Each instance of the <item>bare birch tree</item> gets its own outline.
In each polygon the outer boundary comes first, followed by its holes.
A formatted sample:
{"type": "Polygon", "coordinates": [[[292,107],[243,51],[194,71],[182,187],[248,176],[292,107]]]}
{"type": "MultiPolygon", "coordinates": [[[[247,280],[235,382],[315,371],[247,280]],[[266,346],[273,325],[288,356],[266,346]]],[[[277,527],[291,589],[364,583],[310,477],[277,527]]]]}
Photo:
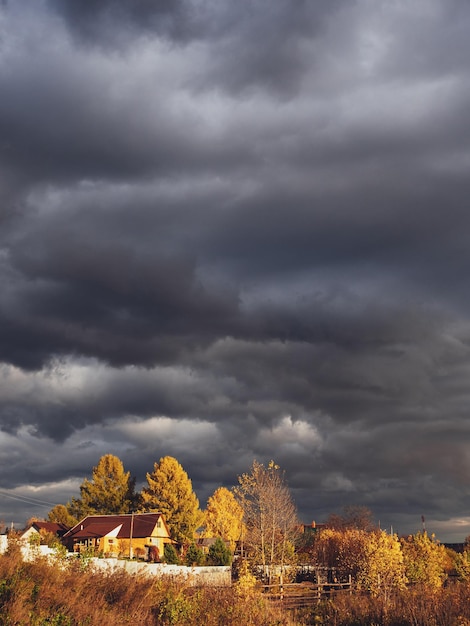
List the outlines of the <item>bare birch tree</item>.
{"type": "Polygon", "coordinates": [[[245,549],[255,563],[261,566],[271,582],[275,568],[279,567],[281,571],[289,560],[289,555],[293,553],[293,547],[299,525],[295,505],[284,477],[284,472],[272,460],[267,467],[255,460],[252,465],[251,472],[238,477],[239,486],[235,488],[235,493],[244,511],[244,521],[246,529],[246,536],[244,540],[245,549]]]}

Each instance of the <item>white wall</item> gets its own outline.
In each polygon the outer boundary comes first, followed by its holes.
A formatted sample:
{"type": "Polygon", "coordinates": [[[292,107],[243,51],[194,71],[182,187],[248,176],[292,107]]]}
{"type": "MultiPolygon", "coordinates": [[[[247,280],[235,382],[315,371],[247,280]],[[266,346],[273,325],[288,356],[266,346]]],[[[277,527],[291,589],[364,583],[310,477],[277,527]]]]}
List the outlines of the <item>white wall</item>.
{"type": "Polygon", "coordinates": [[[168,576],[184,578],[185,582],[191,585],[231,586],[231,566],[225,566],[190,567],[160,563],[149,563],[116,559],[106,559],[94,558],[90,559],[92,566],[101,569],[112,571],[121,568],[130,573],[152,576],[168,576]]]}
{"type": "MultiPolygon", "coordinates": [[[[223,566],[191,567],[158,563],[150,563],[135,561],[122,560],[115,558],[90,558],[91,567],[108,571],[123,569],[131,574],[147,575],[152,577],[167,576],[178,578],[183,578],[186,583],[190,585],[231,586],[231,566],[223,566]]],[[[25,543],[20,547],[25,561],[32,560],[39,556],[55,555],[57,551],[44,545],[34,546],[25,543]]],[[[4,553],[8,546],[8,535],[0,535],[0,554],[4,553]]],[[[78,556],[70,554],[70,558],[78,558],[78,556]]]]}

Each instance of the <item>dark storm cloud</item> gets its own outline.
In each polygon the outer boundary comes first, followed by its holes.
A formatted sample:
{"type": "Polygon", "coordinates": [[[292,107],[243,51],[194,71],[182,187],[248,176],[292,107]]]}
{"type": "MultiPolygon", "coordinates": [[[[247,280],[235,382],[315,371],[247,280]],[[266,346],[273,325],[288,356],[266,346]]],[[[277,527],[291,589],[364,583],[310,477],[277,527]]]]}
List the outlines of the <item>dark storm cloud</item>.
{"type": "MultiPolygon", "coordinates": [[[[104,67],[104,76],[98,71],[92,58],[83,54],[82,63],[69,60],[57,56],[57,50],[52,45],[33,67],[27,54],[11,60],[15,65],[15,73],[0,77],[3,97],[0,103],[0,129],[3,139],[3,147],[0,157],[7,170],[39,182],[53,180],[55,184],[72,180],[147,176],[152,171],[167,172],[175,163],[175,156],[181,154],[183,145],[187,143],[176,127],[170,135],[166,129],[171,116],[165,106],[156,104],[152,111],[151,130],[144,103],[138,101],[130,92],[112,95],[112,78],[104,67]]],[[[65,49],[64,56],[70,55],[70,49],[65,49]]]]}
{"type": "Polygon", "coordinates": [[[284,467],[304,518],[320,520],[344,504],[368,504],[383,524],[398,524],[407,532],[424,513],[450,535],[465,524],[470,495],[466,480],[470,470],[466,449],[470,334],[468,289],[469,85],[466,67],[470,13],[462,3],[428,0],[418,3],[292,2],[93,2],[20,0],[0,7],[0,361],[0,456],[4,467],[2,488],[31,494],[53,503],[66,500],[103,453],[116,452],[141,482],[159,456],[174,454],[188,470],[202,501],[221,483],[230,485],[253,461],[274,459],[284,467]]]}
{"type": "MultiPolygon", "coordinates": [[[[218,53],[211,68],[205,67],[205,73],[230,90],[264,87],[286,95],[288,90],[297,86],[305,64],[302,52],[302,45],[319,32],[330,14],[334,12],[345,3],[341,0],[329,0],[312,3],[298,2],[294,11],[288,0],[280,0],[274,4],[266,0],[254,4],[247,2],[232,3],[225,0],[218,2],[210,1],[169,0],[109,1],[83,3],[73,0],[49,0],[49,4],[65,19],[69,29],[87,44],[123,47],[138,34],[159,36],[178,45],[184,45],[193,41],[211,42],[216,46],[218,53]]],[[[201,72],[197,72],[202,80],[201,72]]]]}
{"type": "Polygon", "coordinates": [[[118,2],[114,0],[93,0],[85,4],[75,0],[49,0],[49,5],[64,17],[71,31],[75,33],[87,43],[95,43],[99,45],[115,45],[122,40],[123,35],[129,36],[140,30],[181,40],[193,37],[200,28],[198,17],[198,4],[200,4],[199,12],[204,7],[203,3],[192,3],[185,0],[140,0],[136,1],[126,0],[118,2]]]}

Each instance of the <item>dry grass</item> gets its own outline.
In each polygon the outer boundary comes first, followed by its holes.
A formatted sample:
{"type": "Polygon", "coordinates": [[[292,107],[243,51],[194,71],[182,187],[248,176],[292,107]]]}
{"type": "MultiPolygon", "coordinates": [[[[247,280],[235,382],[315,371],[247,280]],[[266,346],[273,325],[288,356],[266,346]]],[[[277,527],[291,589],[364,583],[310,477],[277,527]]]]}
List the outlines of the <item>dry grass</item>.
{"type": "Polygon", "coordinates": [[[470,626],[470,586],[466,583],[457,583],[434,592],[424,587],[414,587],[385,600],[364,594],[339,594],[304,609],[283,612],[269,604],[261,593],[249,589],[188,587],[185,582],[177,579],[139,577],[120,571],[109,573],[87,569],[81,561],[50,563],[40,558],[30,563],[23,562],[18,549],[13,546],[9,553],[0,557],[0,626],[92,626],[96,625],[183,626],[309,626],[470,626]]]}
{"type": "Polygon", "coordinates": [[[415,586],[398,593],[385,601],[379,597],[375,598],[367,594],[338,594],[320,603],[316,606],[296,613],[297,624],[307,625],[350,626],[470,626],[470,586],[465,581],[436,590],[432,590],[425,586],[415,586]]]}
{"type": "Polygon", "coordinates": [[[135,625],[143,626],[192,625],[218,626],[243,625],[261,626],[292,625],[291,619],[272,608],[261,596],[239,596],[233,588],[200,588],[188,587],[182,580],[141,577],[121,572],[106,573],[85,568],[78,560],[70,563],[59,562],[53,565],[41,557],[30,563],[23,562],[18,550],[14,548],[7,554],[0,557],[0,626],[47,626],[89,626],[106,624],[106,626],[135,625]]]}

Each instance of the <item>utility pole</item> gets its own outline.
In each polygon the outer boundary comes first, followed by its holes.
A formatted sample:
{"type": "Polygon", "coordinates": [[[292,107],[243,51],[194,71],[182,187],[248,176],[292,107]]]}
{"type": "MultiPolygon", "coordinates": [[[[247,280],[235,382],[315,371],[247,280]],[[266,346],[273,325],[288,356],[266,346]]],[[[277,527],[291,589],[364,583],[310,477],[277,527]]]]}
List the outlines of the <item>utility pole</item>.
{"type": "Polygon", "coordinates": [[[133,549],[132,544],[133,532],[134,516],[134,512],[131,513],[130,531],[130,535],[129,542],[130,540],[129,547],[129,559],[132,559],[133,557],[133,549]]]}

